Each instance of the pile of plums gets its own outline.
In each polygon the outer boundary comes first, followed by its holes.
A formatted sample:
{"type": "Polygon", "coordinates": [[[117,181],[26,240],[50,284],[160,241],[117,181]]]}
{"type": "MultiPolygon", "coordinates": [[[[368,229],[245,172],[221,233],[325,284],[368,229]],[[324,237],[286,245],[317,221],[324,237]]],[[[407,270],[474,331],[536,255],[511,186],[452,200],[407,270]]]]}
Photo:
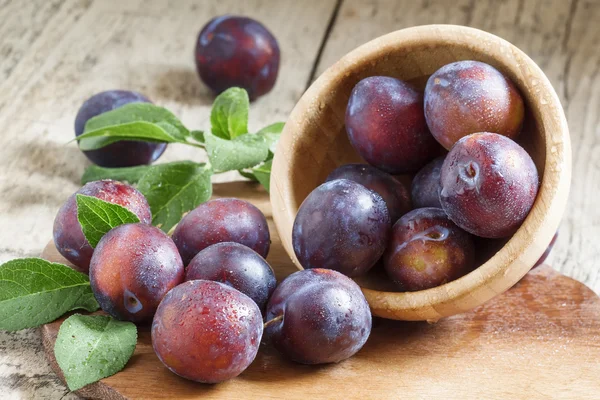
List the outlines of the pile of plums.
{"type": "MultiPolygon", "coordinates": [[[[89,182],[66,201],[56,216],[53,234],[57,250],[80,271],[89,274],[92,290],[102,310],[115,318],[141,324],[151,323],[152,343],[158,358],[173,372],[185,378],[206,383],[220,382],[237,376],[253,362],[263,339],[272,343],[281,353],[299,363],[314,364],[338,362],[349,358],[361,349],[370,335],[372,320],[369,306],[358,285],[341,273],[326,269],[305,270],[290,275],[278,286],[273,270],[266,260],[270,245],[270,234],[266,219],[260,210],[248,202],[233,198],[216,199],[200,205],[182,219],[170,237],[151,224],[152,214],[146,198],[132,186],[111,180],[89,182]],[[94,249],[85,238],[77,214],[76,194],[91,196],[128,208],[141,222],[117,226],[104,235],[94,249]]],[[[259,22],[246,17],[222,16],[209,21],[199,34],[195,51],[196,66],[201,79],[217,94],[233,86],[245,88],[251,101],[273,89],[278,74],[280,51],[275,37],[259,22]]],[[[136,141],[121,141],[84,154],[95,164],[106,167],[123,167],[153,163],[164,151],[167,144],[136,141]]],[[[81,136],[89,119],[127,104],[151,101],[140,93],[123,90],[110,90],[93,95],[80,108],[75,121],[75,135],[81,136]]]]}
{"type": "Polygon", "coordinates": [[[92,290],[102,309],[117,319],[143,324],[152,321],[152,343],[158,357],[170,370],[183,377],[200,382],[216,383],[236,376],[246,369],[255,358],[263,337],[263,321],[266,339],[292,360],[308,364],[339,362],[355,354],[366,342],[371,330],[371,315],[368,304],[357,284],[339,272],[325,269],[306,270],[292,274],[278,286],[272,269],[265,259],[270,248],[270,235],[266,219],[260,210],[248,202],[233,198],[215,199],[202,204],[185,216],[175,229],[172,238],[150,224],[151,212],[145,197],[132,186],[112,180],[102,180],[88,183],[66,201],[57,214],[54,226],[54,240],[58,251],[81,271],[89,273],[92,290]],[[102,237],[94,250],[83,235],[77,216],[76,194],[92,196],[125,207],[137,215],[141,222],[117,226],[102,237]]]}
{"type": "Polygon", "coordinates": [[[332,171],[324,183],[312,191],[299,208],[293,227],[293,245],[296,256],[304,268],[325,268],[337,270],[350,277],[356,277],[381,264],[400,291],[416,291],[435,287],[458,278],[474,269],[476,257],[473,235],[490,239],[504,238],[513,234],[526,218],[535,201],[539,184],[537,168],[529,154],[513,140],[520,132],[525,114],[523,99],[512,82],[492,66],[476,61],[459,61],[444,66],[430,76],[423,94],[406,82],[391,77],[375,76],[362,79],[352,90],[346,110],[345,124],[350,143],[367,164],[346,164],[332,171]],[[414,174],[410,193],[395,175],[414,174]]]}

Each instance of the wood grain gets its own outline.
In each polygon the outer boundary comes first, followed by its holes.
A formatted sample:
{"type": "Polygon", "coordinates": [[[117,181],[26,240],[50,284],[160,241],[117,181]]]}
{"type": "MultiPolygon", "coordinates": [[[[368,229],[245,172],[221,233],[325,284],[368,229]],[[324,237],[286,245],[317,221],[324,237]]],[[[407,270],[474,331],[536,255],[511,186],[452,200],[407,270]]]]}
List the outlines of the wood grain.
{"type": "Polygon", "coordinates": [[[344,0],[323,52],[316,77],[346,53],[366,42],[386,33],[411,26],[437,23],[466,25],[485,30],[509,41],[529,55],[542,69],[556,89],[566,114],[572,141],[573,157],[572,185],[568,206],[561,225],[559,238],[549,261],[558,270],[589,285],[596,293],[600,293],[600,248],[597,243],[600,238],[600,209],[597,205],[596,195],[600,190],[600,101],[600,29],[600,2],[596,0],[512,0],[494,1],[455,0],[450,2],[443,0],[344,0]]]}
{"type": "Polygon", "coordinates": [[[350,143],[343,121],[351,91],[360,80],[373,75],[391,76],[411,82],[422,89],[429,75],[448,63],[460,60],[478,60],[492,65],[507,75],[519,90],[525,102],[527,111],[522,132],[516,140],[525,148],[535,163],[541,180],[536,200],[526,219],[514,235],[505,241],[488,241],[478,249],[478,255],[487,254],[478,263],[476,269],[458,279],[428,290],[400,293],[391,288],[388,279],[374,268],[365,277],[356,280],[361,286],[374,314],[381,317],[403,320],[434,320],[470,310],[511,287],[533,266],[548,246],[564,212],[569,190],[571,170],[571,149],[566,119],[557,95],[542,71],[528,56],[505,40],[480,30],[462,26],[438,24],[407,28],[381,36],[351,51],[324,72],[308,89],[291,112],[276,150],[271,178],[271,199],[276,224],[284,246],[298,267],[302,268],[295,256],[292,243],[292,229],[298,209],[308,194],[324,181],[331,171],[342,165],[361,160],[350,143]]]}
{"type": "MultiPolygon", "coordinates": [[[[78,392],[85,397],[105,399],[143,398],[148,399],[172,398],[191,399],[277,399],[336,398],[421,399],[576,398],[594,398],[600,389],[600,362],[600,298],[582,284],[555,272],[549,266],[543,266],[530,273],[512,289],[471,312],[444,319],[435,324],[420,322],[404,322],[376,319],[370,339],[356,356],[340,364],[315,367],[301,365],[285,360],[271,347],[263,345],[255,362],[239,377],[219,385],[204,385],[184,380],[169,372],[154,355],[148,328],[141,328],[135,353],[124,370],[78,392]]],[[[271,224],[267,194],[255,185],[246,183],[227,183],[215,187],[215,194],[224,197],[233,194],[250,201],[267,213],[271,224]]],[[[275,232],[269,260],[276,271],[279,279],[296,270],[286,255],[275,232]]],[[[52,366],[60,374],[53,356],[53,347],[61,320],[42,327],[44,346],[52,366]]],[[[51,242],[43,256],[52,261],[63,261],[51,242]]]]}
{"type": "MultiPolygon", "coordinates": [[[[0,230],[0,262],[19,256],[36,254],[46,243],[56,211],[67,197],[79,188],[79,181],[84,169],[89,163],[73,143],[67,144],[74,136],[73,123],[76,112],[83,101],[96,92],[117,88],[138,90],[158,104],[171,110],[191,129],[209,129],[209,110],[214,98],[197,78],[193,53],[198,31],[212,17],[227,13],[248,15],[265,23],[278,39],[282,52],[280,74],[272,94],[259,99],[251,105],[249,129],[255,131],[270,123],[286,120],[288,113],[303,92],[334,4],[334,0],[319,1],[308,7],[293,0],[278,1],[275,7],[271,1],[223,1],[183,0],[174,2],[130,0],[93,1],[89,0],[22,1],[14,0],[0,7],[0,55],[0,92],[0,122],[2,126],[2,145],[0,149],[0,225],[14,225],[12,232],[0,230]]],[[[171,145],[159,162],[189,159],[201,161],[206,159],[204,152],[184,145],[171,145]]],[[[227,181],[240,176],[236,172],[215,175],[214,181],[227,181]]]]}

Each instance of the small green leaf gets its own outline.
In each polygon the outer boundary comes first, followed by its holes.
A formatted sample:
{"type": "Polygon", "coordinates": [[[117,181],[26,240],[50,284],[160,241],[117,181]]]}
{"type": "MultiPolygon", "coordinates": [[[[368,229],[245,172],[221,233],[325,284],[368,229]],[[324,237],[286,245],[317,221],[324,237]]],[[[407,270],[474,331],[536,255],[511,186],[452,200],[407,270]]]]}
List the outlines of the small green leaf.
{"type": "Polygon", "coordinates": [[[244,177],[251,180],[251,181],[258,182],[258,179],[255,177],[253,172],[251,171],[253,170],[238,170],[239,173],[244,177]]]}
{"type": "Polygon", "coordinates": [[[36,258],[15,259],[0,266],[0,329],[14,331],[38,326],[53,321],[65,313],[75,309],[84,309],[91,312],[97,310],[99,306],[94,297],[91,289],[88,276],[63,265],[36,258]]]}
{"type": "Polygon", "coordinates": [[[117,226],[129,223],[138,223],[140,221],[136,214],[121,205],[104,201],[95,197],[78,194],[76,195],[77,211],[77,216],[83,232],[91,247],[95,248],[102,237],[109,231],[117,226]]]}
{"type": "Polygon", "coordinates": [[[281,134],[282,131],[285,125],[285,122],[276,122],[265,127],[258,131],[257,134],[281,134]]]}
{"type": "Polygon", "coordinates": [[[190,136],[195,140],[200,143],[204,144],[205,143],[204,132],[199,130],[192,130],[194,131],[190,131],[190,136]]]}
{"type": "Polygon", "coordinates": [[[212,131],[213,135],[223,139],[233,139],[248,132],[248,123],[249,101],[247,92],[243,89],[235,87],[227,90],[220,94],[215,100],[212,107],[210,121],[211,119],[212,131]]]}
{"type": "Polygon", "coordinates": [[[275,153],[275,149],[280,137],[285,124],[284,122],[278,122],[267,126],[260,130],[257,134],[263,136],[269,145],[269,150],[273,153],[275,153]]]}
{"type": "Polygon", "coordinates": [[[87,167],[81,179],[81,184],[84,185],[89,182],[106,179],[110,179],[127,182],[131,184],[137,183],[142,176],[150,169],[154,166],[145,165],[132,167],[112,168],[106,168],[94,165],[87,167]]]}
{"type": "Polygon", "coordinates": [[[87,316],[76,314],[69,317],[61,324],[54,347],[55,358],[63,373],[69,389],[74,391],[106,377],[113,375],[123,369],[133,354],[137,343],[137,328],[133,323],[118,321],[108,316],[97,315],[87,316]]]}
{"type": "Polygon", "coordinates": [[[251,180],[258,182],[269,192],[270,190],[270,178],[272,163],[272,157],[267,159],[264,163],[255,168],[248,170],[242,170],[238,171],[241,175],[251,180]]]}
{"type": "Polygon", "coordinates": [[[156,165],[145,174],[138,182],[138,189],[147,199],[153,215],[153,224],[159,227],[166,233],[180,221],[184,214],[210,198],[212,194],[211,176],[213,172],[204,164],[194,163],[190,161],[183,161],[156,165]]]}
{"type": "Polygon", "coordinates": [[[253,170],[254,176],[263,187],[269,192],[270,190],[270,179],[272,163],[272,159],[267,161],[258,167],[253,170]]]}
{"type": "Polygon", "coordinates": [[[124,140],[132,140],[154,142],[162,142],[171,143],[180,141],[174,137],[162,127],[154,123],[142,121],[136,122],[131,122],[118,125],[103,127],[96,130],[87,131],[75,139],[79,142],[80,149],[84,151],[99,149],[113,143],[124,140]]]}
{"type": "Polygon", "coordinates": [[[222,139],[206,131],[205,136],[207,153],[212,166],[216,172],[223,172],[233,170],[237,170],[254,167],[268,157],[268,144],[264,137],[256,134],[246,134],[231,140],[222,139]]]}

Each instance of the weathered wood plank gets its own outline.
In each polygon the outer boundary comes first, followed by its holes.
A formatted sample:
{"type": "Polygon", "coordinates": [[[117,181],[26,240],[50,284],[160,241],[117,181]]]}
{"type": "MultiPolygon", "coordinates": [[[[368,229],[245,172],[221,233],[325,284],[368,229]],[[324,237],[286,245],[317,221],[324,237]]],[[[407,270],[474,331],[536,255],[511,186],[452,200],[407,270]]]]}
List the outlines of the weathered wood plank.
{"type": "Polygon", "coordinates": [[[62,38],[73,26],[80,17],[89,9],[92,0],[56,0],[48,1],[38,0],[25,2],[17,0],[6,0],[0,6],[0,94],[0,115],[4,114],[2,110],[14,102],[20,91],[37,73],[53,52],[62,38]]]}
{"type": "Polygon", "coordinates": [[[570,128],[573,148],[573,177],[570,202],[563,220],[558,241],[549,262],[562,272],[585,283],[598,293],[600,289],[600,247],[597,243],[600,238],[600,210],[596,203],[596,193],[600,192],[600,53],[600,2],[592,0],[549,0],[527,1],[523,0],[483,1],[458,0],[450,2],[443,0],[344,0],[337,19],[321,58],[317,71],[321,73],[350,50],[376,37],[395,30],[422,24],[445,23],[468,25],[494,33],[510,41],[523,50],[539,64],[555,87],[565,108],[570,128]]]}
{"type": "MultiPolygon", "coordinates": [[[[74,144],[65,145],[73,136],[73,122],[76,111],[83,100],[98,91],[115,88],[135,89],[146,94],[157,103],[171,109],[188,127],[206,129],[209,122],[209,111],[213,98],[197,77],[193,57],[193,51],[198,31],[209,18],[226,13],[246,15],[257,18],[268,26],[279,40],[282,51],[282,63],[277,84],[270,94],[252,104],[250,128],[257,129],[269,123],[284,120],[303,91],[335,2],[330,0],[316,2],[310,7],[292,0],[278,2],[276,8],[270,1],[246,1],[226,0],[215,2],[192,0],[174,2],[136,1],[98,1],[89,6],[89,2],[69,1],[59,5],[55,20],[48,21],[45,30],[33,42],[19,41],[21,57],[9,78],[0,84],[4,104],[0,103],[0,119],[3,123],[4,144],[0,149],[0,167],[3,171],[0,181],[0,224],[14,228],[0,231],[0,241],[7,250],[0,253],[0,261],[22,254],[34,254],[42,248],[50,235],[56,210],[68,195],[77,189],[80,176],[87,162],[74,144]],[[89,9],[82,15],[76,14],[74,10],[89,9]]],[[[170,146],[161,161],[184,159],[204,160],[204,154],[199,150],[178,145],[170,146]]],[[[29,14],[22,12],[24,31],[32,30],[40,17],[33,11],[29,14]]],[[[215,177],[216,181],[231,180],[238,173],[228,173],[215,177]]]]}

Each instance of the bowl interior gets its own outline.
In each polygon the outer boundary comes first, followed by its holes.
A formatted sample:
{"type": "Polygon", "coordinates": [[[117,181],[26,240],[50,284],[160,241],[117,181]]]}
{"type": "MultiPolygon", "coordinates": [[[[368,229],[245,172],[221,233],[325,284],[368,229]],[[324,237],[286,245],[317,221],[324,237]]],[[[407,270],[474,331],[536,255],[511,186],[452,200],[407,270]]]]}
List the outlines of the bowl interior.
{"type": "MultiPolygon", "coordinates": [[[[517,140],[528,152],[535,162],[542,184],[529,220],[542,197],[551,200],[556,193],[561,176],[560,168],[551,171],[552,177],[547,181],[548,165],[556,165],[555,161],[549,164],[546,160],[551,138],[555,147],[554,158],[567,158],[570,150],[563,140],[568,133],[558,98],[547,79],[531,59],[509,43],[492,35],[475,29],[452,26],[428,26],[406,29],[381,37],[362,46],[347,55],[326,71],[309,89],[292,113],[277,151],[272,182],[279,195],[272,195],[274,206],[281,205],[281,214],[274,210],[277,225],[289,253],[298,266],[291,247],[291,226],[298,208],[309,193],[324,181],[329,173],[338,166],[355,162],[364,162],[349,143],[344,124],[345,109],[352,89],[361,79],[376,75],[389,76],[404,80],[423,90],[429,76],[443,65],[459,60],[478,60],[492,65],[512,80],[521,92],[526,108],[524,126],[517,140]],[[564,130],[551,137],[549,130],[553,124],[564,130]]],[[[372,272],[356,281],[364,288],[387,292],[396,290],[386,277],[381,268],[373,268],[372,272]]],[[[478,240],[476,244],[479,257],[477,266],[483,264],[498,253],[509,240],[478,240]]],[[[543,241],[547,246],[553,232],[546,232],[536,249],[528,253],[524,263],[532,265],[543,251],[543,241]]],[[[527,246],[532,240],[528,236],[534,233],[534,229],[525,233],[519,232],[515,235],[528,242],[520,245],[527,246]]],[[[520,270],[511,285],[528,270],[522,265],[520,270]]],[[[402,180],[409,185],[411,176],[401,176],[402,180]]],[[[450,298],[449,289],[444,289],[446,297],[450,298]]],[[[536,229],[542,225],[537,221],[536,229]]]]}

